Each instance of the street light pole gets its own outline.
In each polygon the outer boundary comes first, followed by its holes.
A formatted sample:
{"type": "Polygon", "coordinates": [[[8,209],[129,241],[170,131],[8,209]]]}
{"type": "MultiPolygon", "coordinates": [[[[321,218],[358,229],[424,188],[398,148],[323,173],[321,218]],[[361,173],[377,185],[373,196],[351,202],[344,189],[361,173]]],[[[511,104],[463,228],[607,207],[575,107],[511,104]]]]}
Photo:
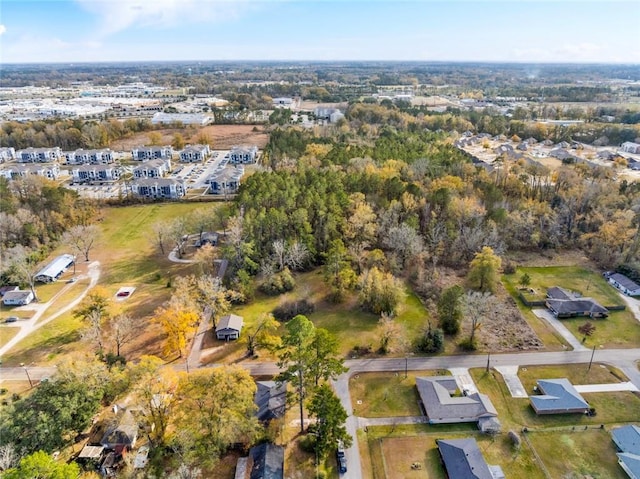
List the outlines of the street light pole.
{"type": "Polygon", "coordinates": [[[595,352],[596,347],[594,344],[593,348],[589,364],[588,368],[588,372],[590,371],[592,364],[595,352]]]}
{"type": "Polygon", "coordinates": [[[405,376],[404,374],[405,379],[407,378],[408,374],[408,358],[409,357],[405,356],[405,376]]]}
{"type": "Polygon", "coordinates": [[[31,378],[28,372],[27,366],[23,363],[20,363],[21,367],[23,367],[24,370],[30,385],[30,388],[33,388],[33,383],[31,378]]]}

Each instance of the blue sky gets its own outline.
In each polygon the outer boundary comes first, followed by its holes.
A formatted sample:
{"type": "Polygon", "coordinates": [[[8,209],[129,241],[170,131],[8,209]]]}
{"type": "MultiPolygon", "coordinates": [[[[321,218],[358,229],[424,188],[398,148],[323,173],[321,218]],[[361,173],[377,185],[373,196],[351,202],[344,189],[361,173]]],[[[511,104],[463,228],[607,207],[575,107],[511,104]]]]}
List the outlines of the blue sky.
{"type": "Polygon", "coordinates": [[[565,0],[508,1],[416,0],[412,1],[374,0],[316,1],[310,0],[0,0],[0,63],[188,60],[376,60],[640,63],[640,0],[615,1],[565,0]]]}

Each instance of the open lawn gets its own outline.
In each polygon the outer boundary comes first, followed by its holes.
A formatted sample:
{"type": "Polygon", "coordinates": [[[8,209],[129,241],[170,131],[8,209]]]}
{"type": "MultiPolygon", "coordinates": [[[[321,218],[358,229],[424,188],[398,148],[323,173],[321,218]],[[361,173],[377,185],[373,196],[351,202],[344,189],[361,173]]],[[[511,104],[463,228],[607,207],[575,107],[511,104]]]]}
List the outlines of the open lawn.
{"type": "Polygon", "coordinates": [[[620,467],[617,462],[616,449],[608,431],[599,429],[582,430],[559,432],[537,432],[528,434],[528,438],[531,444],[543,461],[551,476],[555,478],[568,477],[589,477],[595,479],[623,479],[627,477],[620,467]]]}
{"type": "Polygon", "coordinates": [[[371,471],[370,475],[364,476],[376,479],[445,479],[445,472],[440,462],[437,448],[436,439],[450,439],[468,437],[475,438],[487,463],[500,465],[505,473],[510,477],[538,479],[544,477],[542,471],[536,463],[531,450],[524,444],[519,452],[514,452],[505,432],[494,438],[479,434],[477,430],[460,430],[456,432],[439,429],[435,426],[419,425],[421,426],[369,427],[364,436],[365,441],[361,441],[361,448],[367,447],[362,456],[369,462],[364,465],[364,471],[371,471]],[[419,469],[412,468],[413,463],[419,465],[419,469]]]}
{"type": "Polygon", "coordinates": [[[621,372],[616,369],[604,364],[593,363],[589,370],[588,364],[562,365],[530,366],[519,368],[518,375],[527,392],[531,392],[538,379],[548,379],[567,378],[574,385],[613,383],[625,382],[628,380],[621,372]]]}
{"type": "MultiPolygon", "coordinates": [[[[517,268],[516,273],[511,275],[503,275],[503,281],[507,289],[514,297],[519,306],[532,325],[532,314],[527,307],[522,304],[518,297],[518,284],[523,274],[528,274],[532,280],[529,286],[535,293],[527,293],[527,300],[544,300],[548,288],[558,286],[579,293],[583,296],[593,298],[604,306],[615,306],[624,304],[617,291],[598,273],[576,266],[553,266],[551,267],[523,267],[517,268]]],[[[606,348],[627,347],[640,344],[640,324],[629,310],[611,312],[609,318],[592,321],[596,327],[595,333],[585,341],[585,346],[598,345],[606,348]]],[[[577,338],[581,339],[582,335],[578,332],[578,327],[586,322],[589,318],[572,318],[562,320],[565,325],[577,338]]]]}
{"type": "MultiPolygon", "coordinates": [[[[337,304],[327,301],[329,291],[323,280],[322,270],[317,269],[313,271],[295,274],[296,286],[292,292],[274,297],[257,292],[255,298],[247,304],[234,307],[231,312],[244,317],[245,327],[255,321],[263,314],[272,312],[281,303],[294,300],[307,299],[314,303],[315,311],[307,315],[317,328],[325,328],[338,338],[341,356],[350,356],[355,347],[368,348],[375,352],[379,345],[379,339],[376,332],[379,320],[379,316],[363,311],[358,305],[356,292],[348,295],[344,302],[337,304]]],[[[399,307],[395,321],[402,325],[410,342],[420,333],[427,320],[428,313],[414,293],[407,287],[404,300],[399,307]]],[[[224,347],[236,356],[243,353],[243,346],[237,344],[224,347]]],[[[223,346],[223,342],[208,341],[209,346],[223,346]]],[[[265,351],[258,351],[262,358],[269,354],[265,351]]],[[[219,360],[219,355],[215,355],[207,361],[219,360]]],[[[283,326],[281,332],[285,331],[283,326]]]]}
{"type": "Polygon", "coordinates": [[[406,379],[403,372],[395,373],[382,372],[370,373],[361,373],[350,378],[349,384],[353,407],[355,415],[362,417],[422,416],[422,412],[419,403],[419,396],[415,384],[415,377],[442,375],[449,375],[447,371],[432,370],[428,371],[409,371],[406,379]]]}
{"type": "MultiPolygon", "coordinates": [[[[592,417],[581,414],[564,414],[540,416],[536,415],[531,406],[528,398],[514,398],[510,395],[501,375],[492,369],[487,375],[484,369],[472,369],[470,372],[480,391],[488,395],[499,413],[499,418],[503,426],[503,430],[513,429],[520,430],[524,427],[531,429],[543,429],[557,427],[579,427],[604,425],[635,421],[640,415],[640,397],[630,392],[609,392],[586,394],[582,395],[591,407],[596,408],[596,415],[592,417]]],[[[532,385],[525,379],[524,383],[527,391],[531,391],[532,385]]],[[[601,381],[603,372],[594,377],[594,383],[601,381]]],[[[595,364],[592,370],[600,367],[595,364]]]]}
{"type": "Polygon", "coordinates": [[[12,338],[17,334],[20,328],[18,327],[6,326],[2,325],[4,326],[0,326],[0,346],[2,346],[8,342],[12,338]]]}

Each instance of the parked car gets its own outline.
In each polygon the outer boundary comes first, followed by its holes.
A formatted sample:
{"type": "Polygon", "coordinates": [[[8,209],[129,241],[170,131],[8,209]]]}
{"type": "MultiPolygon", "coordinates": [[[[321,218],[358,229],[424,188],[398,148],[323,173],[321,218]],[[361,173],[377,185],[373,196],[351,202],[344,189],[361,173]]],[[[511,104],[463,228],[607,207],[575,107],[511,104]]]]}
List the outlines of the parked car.
{"type": "Polygon", "coordinates": [[[130,292],[128,291],[122,291],[117,293],[117,297],[126,297],[130,295],[130,292]]]}
{"type": "Polygon", "coordinates": [[[67,279],[67,283],[74,283],[78,280],[77,279],[76,277],[74,277],[70,278],[68,281],[67,279]]]}
{"type": "Polygon", "coordinates": [[[20,319],[18,317],[14,316],[10,316],[5,319],[5,323],[11,323],[16,322],[20,319]]]}
{"type": "Polygon", "coordinates": [[[347,472],[347,466],[344,445],[342,441],[338,441],[336,455],[337,462],[339,473],[343,473],[347,472]]]}

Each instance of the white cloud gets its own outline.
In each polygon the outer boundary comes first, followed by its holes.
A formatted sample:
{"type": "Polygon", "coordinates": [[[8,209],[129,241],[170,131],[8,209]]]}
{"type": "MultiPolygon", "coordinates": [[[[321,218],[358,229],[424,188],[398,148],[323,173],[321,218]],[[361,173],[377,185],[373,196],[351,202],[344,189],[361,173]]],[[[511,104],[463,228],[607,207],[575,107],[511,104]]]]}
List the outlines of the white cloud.
{"type": "Polygon", "coordinates": [[[0,35],[3,35],[6,31],[6,26],[4,24],[0,24],[0,35]]]}
{"type": "Polygon", "coordinates": [[[112,34],[136,26],[148,27],[155,26],[166,28],[188,23],[196,23],[215,22],[235,18],[246,11],[254,7],[259,2],[252,2],[246,0],[134,0],[76,0],[84,9],[100,17],[101,26],[100,31],[101,36],[112,34]]]}

